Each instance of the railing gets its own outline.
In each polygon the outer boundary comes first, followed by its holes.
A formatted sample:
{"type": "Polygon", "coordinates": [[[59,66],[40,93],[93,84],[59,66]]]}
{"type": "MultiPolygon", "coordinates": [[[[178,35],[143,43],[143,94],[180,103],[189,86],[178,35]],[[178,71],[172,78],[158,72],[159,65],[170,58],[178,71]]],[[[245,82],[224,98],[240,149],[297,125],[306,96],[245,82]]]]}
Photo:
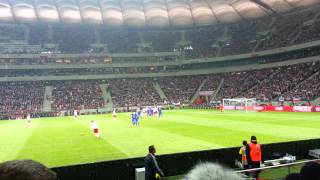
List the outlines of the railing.
{"type": "Polygon", "coordinates": [[[315,162],[320,163],[320,159],[315,159],[311,160],[306,160],[284,164],[275,165],[252,169],[243,170],[235,171],[245,176],[247,180],[251,179],[255,179],[256,178],[251,178],[250,175],[253,174],[259,173],[259,179],[268,180],[279,180],[284,178],[288,175],[292,173],[298,173],[300,172],[300,168],[305,164],[311,162],[315,162]],[[270,173],[272,169],[276,173],[270,173]],[[267,173],[264,174],[264,172],[267,172],[267,173]],[[266,171],[269,171],[269,174],[268,172],[266,171]]]}

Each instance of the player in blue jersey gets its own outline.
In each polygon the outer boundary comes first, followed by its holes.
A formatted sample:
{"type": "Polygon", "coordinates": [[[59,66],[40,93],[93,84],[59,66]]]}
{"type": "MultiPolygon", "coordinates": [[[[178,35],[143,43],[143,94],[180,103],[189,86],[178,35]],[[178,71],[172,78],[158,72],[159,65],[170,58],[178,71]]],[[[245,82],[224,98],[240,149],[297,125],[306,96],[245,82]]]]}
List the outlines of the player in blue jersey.
{"type": "Polygon", "coordinates": [[[142,111],[140,110],[138,110],[137,114],[139,118],[142,117],[142,111]]]}
{"type": "Polygon", "coordinates": [[[132,112],[131,117],[133,127],[135,124],[135,113],[132,112]]]}
{"type": "Polygon", "coordinates": [[[164,117],[163,116],[162,112],[163,114],[162,110],[162,107],[160,106],[158,106],[158,117],[160,118],[164,117]]]}
{"type": "Polygon", "coordinates": [[[138,113],[135,113],[136,117],[135,119],[135,123],[138,127],[139,125],[139,117],[138,113]]]}
{"type": "Polygon", "coordinates": [[[149,107],[147,107],[147,116],[151,116],[151,108],[149,107]]]}
{"type": "Polygon", "coordinates": [[[132,119],[132,125],[134,126],[137,125],[135,126],[139,125],[139,121],[138,123],[139,119],[139,118],[138,114],[133,112],[131,115],[132,119]]]}
{"type": "Polygon", "coordinates": [[[150,116],[152,117],[154,115],[154,111],[152,107],[150,107],[150,116]]]}

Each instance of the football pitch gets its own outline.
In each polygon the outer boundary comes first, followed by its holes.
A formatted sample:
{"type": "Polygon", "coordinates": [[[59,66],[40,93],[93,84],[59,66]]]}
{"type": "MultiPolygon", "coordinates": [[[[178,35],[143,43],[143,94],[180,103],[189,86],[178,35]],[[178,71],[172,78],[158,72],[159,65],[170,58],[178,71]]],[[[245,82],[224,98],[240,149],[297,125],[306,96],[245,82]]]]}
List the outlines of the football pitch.
{"type": "Polygon", "coordinates": [[[70,165],[125,158],[146,156],[148,145],[155,145],[157,149],[157,154],[163,154],[229,147],[240,146],[244,139],[249,140],[251,135],[256,135],[261,144],[267,143],[315,138],[320,138],[320,113],[270,113],[220,112],[212,110],[164,110],[164,118],[152,117],[143,117],[140,121],[140,126],[132,127],[130,113],[117,113],[117,120],[112,120],[111,114],[91,115],[81,116],[76,119],[72,117],[56,117],[33,119],[30,127],[25,120],[14,120],[10,121],[6,120],[0,121],[0,162],[13,159],[33,159],[41,162],[48,166],[53,167],[70,165]],[[101,139],[96,139],[91,130],[90,123],[91,120],[96,120],[100,127],[101,139]]]}

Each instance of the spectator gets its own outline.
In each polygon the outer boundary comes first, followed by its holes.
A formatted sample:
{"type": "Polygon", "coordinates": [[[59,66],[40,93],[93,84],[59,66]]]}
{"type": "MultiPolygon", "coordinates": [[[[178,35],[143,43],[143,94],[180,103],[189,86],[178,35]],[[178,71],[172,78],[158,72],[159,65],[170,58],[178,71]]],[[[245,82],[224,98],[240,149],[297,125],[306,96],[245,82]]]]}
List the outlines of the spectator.
{"type": "Polygon", "coordinates": [[[3,180],[56,180],[57,178],[56,173],[51,170],[40,163],[32,160],[14,160],[12,161],[8,161],[0,164],[0,179],[3,180]]]}
{"type": "MultiPolygon", "coordinates": [[[[261,146],[257,141],[257,140],[256,136],[251,136],[251,143],[247,144],[246,149],[246,156],[248,160],[249,169],[250,168],[260,168],[260,166],[262,159],[262,153],[261,146]]],[[[252,173],[252,176],[256,178],[257,176],[258,178],[259,171],[258,173],[257,171],[252,173]]]]}
{"type": "Polygon", "coordinates": [[[245,139],[242,143],[243,146],[240,148],[239,155],[241,156],[241,160],[243,169],[247,169],[249,168],[247,159],[246,152],[247,141],[245,139]]]}
{"type": "Polygon", "coordinates": [[[237,174],[231,170],[228,169],[221,166],[221,165],[214,163],[205,162],[197,165],[186,175],[185,180],[245,180],[238,174],[237,174]]]}
{"type": "Polygon", "coordinates": [[[149,153],[145,158],[145,169],[146,167],[145,174],[145,180],[154,180],[158,179],[157,174],[161,175],[159,176],[164,176],[164,174],[158,165],[155,155],[156,151],[155,147],[152,145],[150,146],[149,147],[149,153]]]}
{"type": "Polygon", "coordinates": [[[301,180],[301,175],[298,173],[294,173],[287,175],[284,180],[301,180]]]}
{"type": "Polygon", "coordinates": [[[301,178],[301,180],[319,180],[320,178],[320,164],[319,164],[315,162],[309,162],[307,163],[302,167],[300,172],[301,178]]]}

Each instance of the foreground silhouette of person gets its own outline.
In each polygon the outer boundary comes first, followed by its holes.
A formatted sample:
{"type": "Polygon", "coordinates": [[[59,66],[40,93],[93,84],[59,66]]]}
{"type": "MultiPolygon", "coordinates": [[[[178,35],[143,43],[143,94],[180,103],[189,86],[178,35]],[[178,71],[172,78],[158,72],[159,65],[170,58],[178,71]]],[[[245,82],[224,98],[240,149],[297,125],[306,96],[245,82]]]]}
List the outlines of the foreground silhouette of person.
{"type": "Polygon", "coordinates": [[[185,176],[184,180],[244,180],[241,175],[240,175],[235,172],[216,163],[205,162],[197,165],[185,176]]]}
{"type": "Polygon", "coordinates": [[[9,161],[1,163],[0,166],[0,180],[57,180],[57,178],[56,173],[40,163],[32,160],[12,160],[14,161],[9,161]]]}

